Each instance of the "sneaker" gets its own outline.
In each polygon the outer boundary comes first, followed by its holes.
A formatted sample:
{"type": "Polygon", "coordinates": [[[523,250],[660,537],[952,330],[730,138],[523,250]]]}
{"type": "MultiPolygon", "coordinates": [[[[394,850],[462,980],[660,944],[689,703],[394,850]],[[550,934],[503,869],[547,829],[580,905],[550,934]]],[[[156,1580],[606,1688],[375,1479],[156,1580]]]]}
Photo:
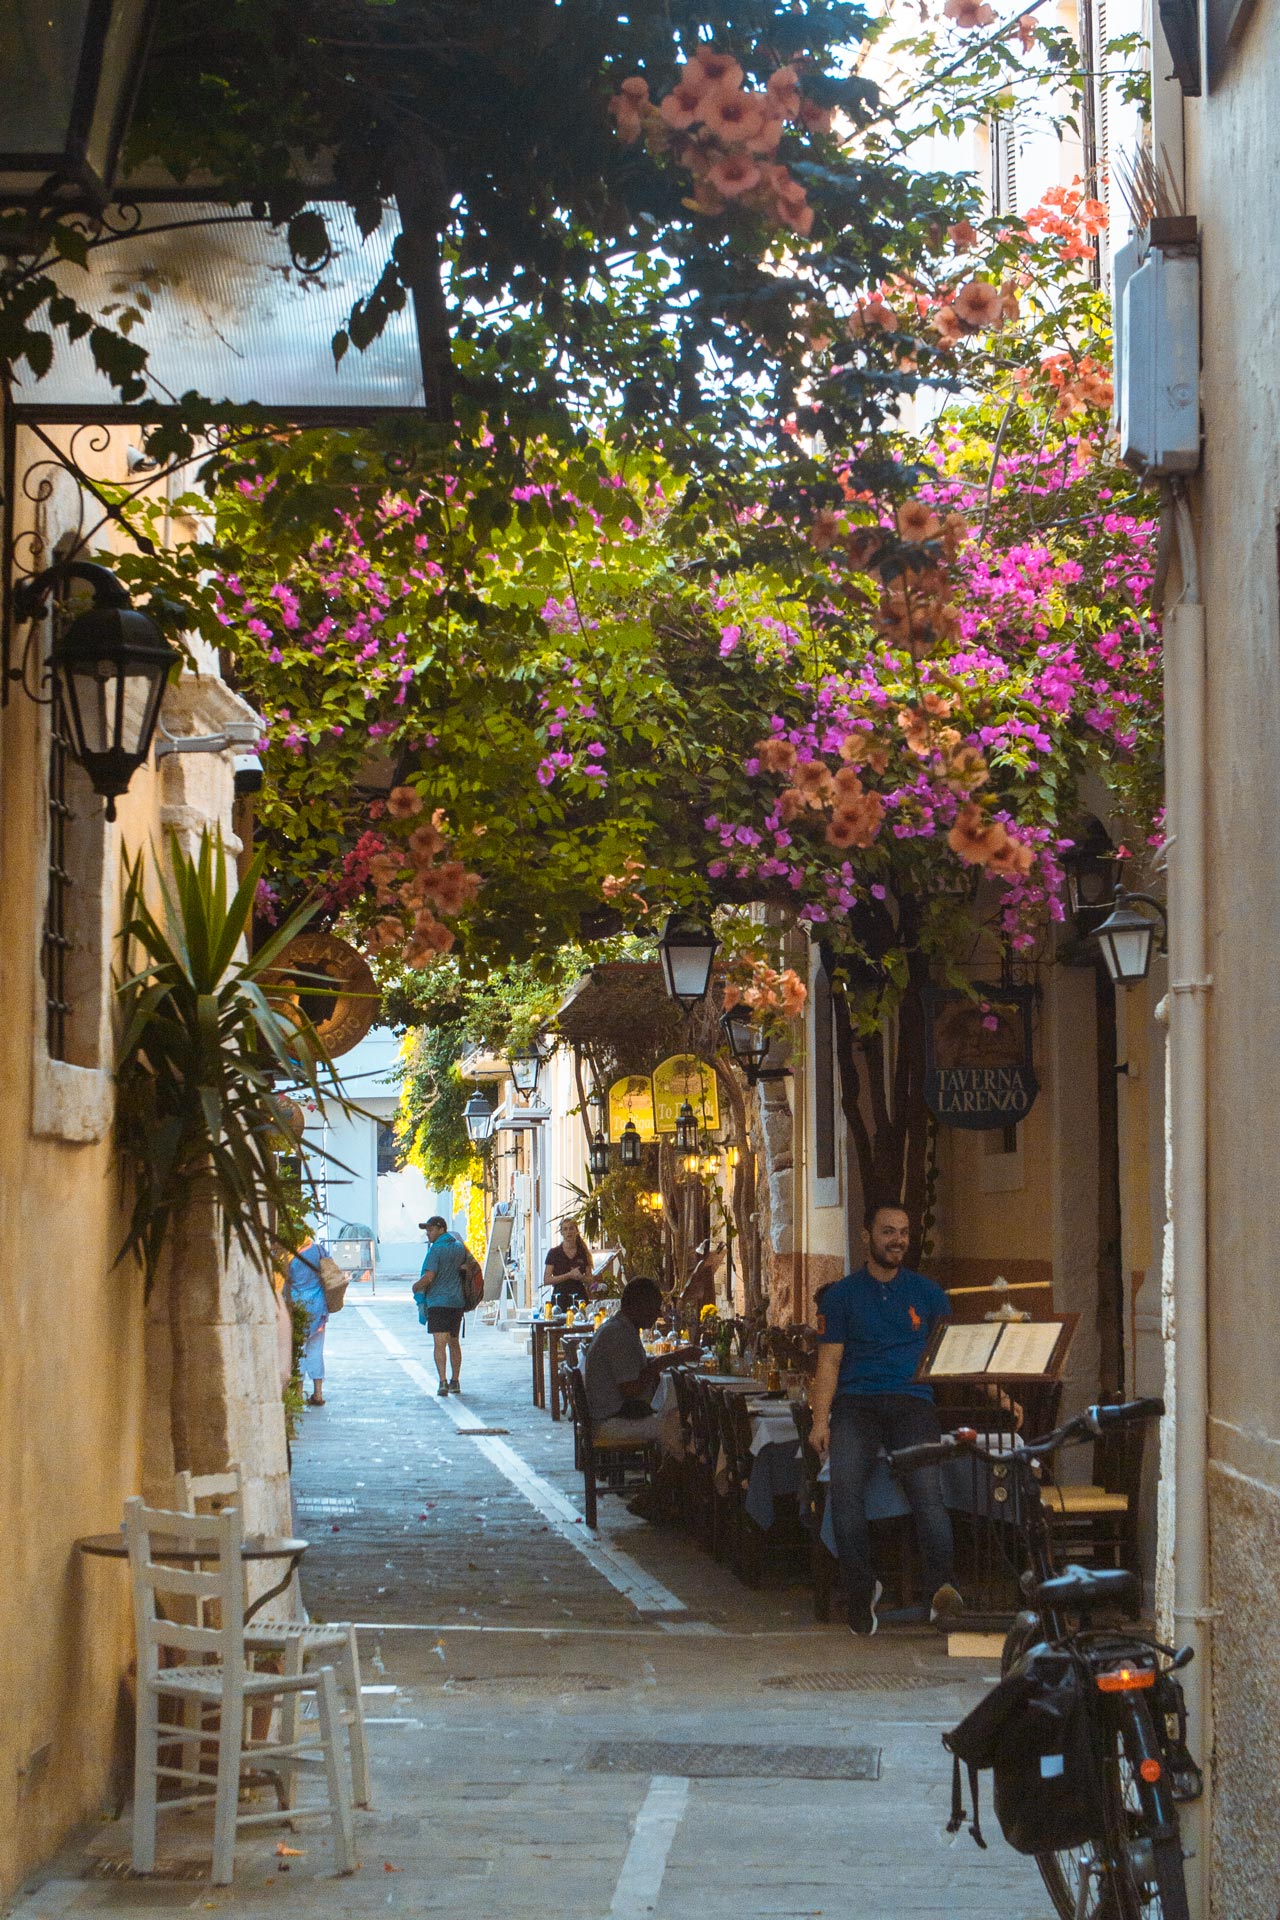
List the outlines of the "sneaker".
{"type": "Polygon", "coordinates": [[[964,1600],[955,1586],[948,1582],[940,1586],[933,1596],[929,1613],[930,1624],[934,1624],[961,1616],[966,1610],[964,1600]]]}
{"type": "Polygon", "coordinates": [[[455,1380],[450,1382],[448,1390],[455,1395],[461,1395],[461,1386],[459,1381],[455,1380]]]}
{"type": "Polygon", "coordinates": [[[848,1624],[851,1633],[860,1637],[873,1637],[878,1629],[878,1604],[883,1591],[882,1583],[877,1579],[865,1601],[860,1605],[851,1599],[849,1603],[848,1624]]]}
{"type": "Polygon", "coordinates": [[[448,1383],[442,1381],[439,1385],[437,1391],[437,1397],[445,1397],[449,1394],[450,1390],[448,1383]]]}

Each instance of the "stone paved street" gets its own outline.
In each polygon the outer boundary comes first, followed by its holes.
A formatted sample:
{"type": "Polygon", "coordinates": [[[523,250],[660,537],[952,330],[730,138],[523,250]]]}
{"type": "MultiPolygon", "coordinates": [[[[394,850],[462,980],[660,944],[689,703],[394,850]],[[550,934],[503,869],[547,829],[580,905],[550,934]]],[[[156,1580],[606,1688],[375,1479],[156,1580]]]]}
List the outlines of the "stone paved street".
{"type": "Polygon", "coordinates": [[[570,1429],[530,1406],[528,1361],[507,1336],[477,1327],[466,1342],[463,1398],[437,1401],[429,1351],[403,1289],[351,1306],[329,1329],[329,1405],[309,1413],[293,1453],[299,1529],[311,1542],[303,1583],[313,1616],[359,1621],[374,1769],[375,1810],[355,1816],[361,1870],[338,1881],[323,1824],[285,1835],[300,1856],[277,1856],[277,1829],[255,1830],[241,1844],[234,1888],[215,1891],[191,1874],[208,1854],[204,1817],[175,1815],[161,1826],[161,1873],[150,1883],[131,1882],[110,1866],[128,1855],[128,1824],[109,1820],[80,1838],[18,1901],[21,1920],[72,1912],[217,1911],[232,1916],[444,1913],[462,1920],[639,1920],[743,1920],[752,1915],[838,1915],[844,1920],[1001,1914],[1003,1920],[1050,1920],[1034,1869],[992,1838],[988,1854],[944,1834],[950,1774],[937,1737],[976,1697],[991,1663],[949,1661],[927,1629],[887,1629],[871,1643],[853,1643],[842,1626],[815,1626],[804,1589],[749,1591],[684,1539],[646,1526],[606,1498],[598,1546],[582,1528],[570,1429]],[[693,1777],[685,1769],[725,1765],[707,1746],[878,1749],[878,1779],[832,1780],[778,1775],[762,1755],[761,1777],[693,1777]],[[609,1770],[602,1746],[647,1743],[621,1759],[644,1770],[609,1770]]]}

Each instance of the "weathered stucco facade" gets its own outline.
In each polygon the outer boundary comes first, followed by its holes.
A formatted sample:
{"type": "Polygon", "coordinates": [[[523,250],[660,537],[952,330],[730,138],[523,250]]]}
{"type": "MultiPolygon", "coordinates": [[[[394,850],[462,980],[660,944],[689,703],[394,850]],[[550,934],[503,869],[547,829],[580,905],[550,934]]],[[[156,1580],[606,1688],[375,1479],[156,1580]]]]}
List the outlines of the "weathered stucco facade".
{"type": "MultiPolygon", "coordinates": [[[[1199,221],[1202,255],[1204,461],[1192,497],[1197,512],[1206,630],[1209,1043],[1209,1490],[1215,1620],[1213,1677],[1218,1764],[1214,1806],[1214,1912],[1224,1920],[1274,1920],[1280,1901],[1280,1594],[1275,1577],[1280,1558],[1280,1339],[1271,1251],[1280,1235],[1280,1189],[1275,1176],[1274,1104],[1280,1077],[1280,1008],[1276,986],[1278,819],[1273,762],[1280,721],[1280,584],[1277,577],[1277,524],[1280,513],[1280,317],[1275,300],[1280,254],[1275,182],[1280,178],[1280,12],[1272,0],[1244,7],[1233,47],[1210,65],[1205,94],[1184,105],[1186,205],[1199,221]]],[[[1176,178],[1179,100],[1168,91],[1157,98],[1156,137],[1176,178]]]]}
{"type": "MultiPolygon", "coordinates": [[[[51,1059],[41,950],[50,872],[49,712],[14,686],[0,722],[0,861],[7,928],[0,955],[0,1301],[5,1333],[0,1343],[0,1683],[0,1900],[55,1849],[75,1822],[125,1798],[132,1762],[132,1626],[127,1573],[120,1564],[82,1556],[76,1537],[118,1527],[124,1497],[140,1491],[160,1501],[172,1498],[174,1406],[197,1472],[239,1461],[246,1472],[246,1520],[251,1529],[288,1530],[289,1498],[274,1313],[268,1279],[235,1254],[224,1262],[219,1231],[208,1217],[188,1219],[148,1303],[136,1265],[118,1261],[126,1212],[112,1150],[113,1093],[110,971],[116,957],[122,850],[160,849],[169,826],[191,843],[206,823],[231,833],[233,774],[228,753],[176,756],[139,770],[112,826],[78,768],[69,768],[68,1020],[51,1059]],[[188,1360],[175,1381],[168,1289],[175,1276],[181,1288],[176,1324],[188,1360]]],[[[188,675],[168,696],[164,714],[172,731],[208,735],[248,709],[212,674],[188,675]]],[[[48,498],[32,504],[20,560],[47,565],[59,536],[78,521],[73,482],[55,475],[48,498]]],[[[115,435],[100,459],[103,478],[124,478],[124,437],[115,435]]],[[[28,684],[37,686],[47,634],[38,634],[28,684]]]]}

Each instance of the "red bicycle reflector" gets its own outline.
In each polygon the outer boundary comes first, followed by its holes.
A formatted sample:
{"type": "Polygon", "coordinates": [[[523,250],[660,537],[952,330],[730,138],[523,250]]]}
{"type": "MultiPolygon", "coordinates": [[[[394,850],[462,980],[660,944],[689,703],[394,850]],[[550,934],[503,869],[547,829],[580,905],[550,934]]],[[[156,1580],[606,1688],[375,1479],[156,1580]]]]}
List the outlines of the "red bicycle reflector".
{"type": "Polygon", "coordinates": [[[1152,1784],[1159,1780],[1162,1774],[1162,1766],[1160,1760],[1153,1758],[1147,1758],[1140,1762],[1139,1772],[1145,1782],[1152,1784]]]}
{"type": "Polygon", "coordinates": [[[1096,1677],[1097,1688],[1103,1692],[1114,1693],[1152,1688],[1155,1683],[1155,1669],[1131,1669],[1126,1666],[1100,1673],[1096,1677]]]}
{"type": "Polygon", "coordinates": [[[962,1427],[954,1431],[956,1440],[965,1444],[975,1443],[978,1437],[977,1430],[969,1427],[962,1427]]]}

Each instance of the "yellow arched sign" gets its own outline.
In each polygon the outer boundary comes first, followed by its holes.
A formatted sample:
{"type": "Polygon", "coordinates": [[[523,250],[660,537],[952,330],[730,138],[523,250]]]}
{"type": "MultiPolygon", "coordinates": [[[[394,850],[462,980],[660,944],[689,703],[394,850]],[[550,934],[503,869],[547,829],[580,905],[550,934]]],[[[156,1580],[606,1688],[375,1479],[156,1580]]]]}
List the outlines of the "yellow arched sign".
{"type": "Polygon", "coordinates": [[[608,1136],[615,1144],[620,1138],[623,1130],[629,1121],[633,1122],[643,1141],[648,1142],[657,1138],[654,1123],[653,1088],[648,1075],[623,1076],[610,1087],[608,1097],[608,1136]]]}
{"type": "Polygon", "coordinates": [[[706,1132],[717,1132],[720,1124],[716,1075],[712,1065],[693,1054],[681,1054],[669,1058],[654,1070],[652,1077],[653,1112],[658,1134],[673,1134],[681,1107],[686,1100],[692,1108],[699,1127],[706,1132]]]}

